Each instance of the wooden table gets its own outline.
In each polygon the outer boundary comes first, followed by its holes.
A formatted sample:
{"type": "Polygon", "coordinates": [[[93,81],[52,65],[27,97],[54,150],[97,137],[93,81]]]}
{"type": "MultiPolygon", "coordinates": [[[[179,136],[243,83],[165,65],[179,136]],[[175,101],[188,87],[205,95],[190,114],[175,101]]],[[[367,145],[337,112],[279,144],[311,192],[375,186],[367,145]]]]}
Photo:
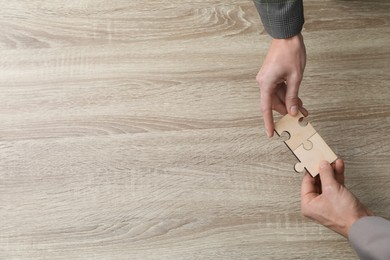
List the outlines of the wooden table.
{"type": "MultiPolygon", "coordinates": [[[[186,0],[126,1],[2,1],[0,23],[0,259],[357,259],[345,238],[301,216],[299,192],[302,174],[292,171],[296,160],[280,140],[266,138],[259,107],[259,92],[255,77],[270,43],[251,1],[186,0]]],[[[378,215],[390,218],[390,6],[387,0],[360,1],[306,0],[305,4],[306,24],[303,32],[309,58],[299,94],[312,114],[309,119],[325,140],[346,163],[347,186],[378,215]]]]}

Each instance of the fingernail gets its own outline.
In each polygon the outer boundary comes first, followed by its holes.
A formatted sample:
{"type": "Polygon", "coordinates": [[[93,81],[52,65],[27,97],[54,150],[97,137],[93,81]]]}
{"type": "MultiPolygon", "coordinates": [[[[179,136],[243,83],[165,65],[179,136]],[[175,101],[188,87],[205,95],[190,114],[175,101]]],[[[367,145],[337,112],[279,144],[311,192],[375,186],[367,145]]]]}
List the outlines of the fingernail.
{"type": "Polygon", "coordinates": [[[320,168],[324,168],[328,166],[330,164],[326,161],[322,161],[320,164],[320,168]]]}
{"type": "Polygon", "coordinates": [[[293,116],[297,115],[298,110],[297,106],[293,105],[295,106],[292,106],[290,110],[291,110],[292,115],[295,115],[293,116]]]}

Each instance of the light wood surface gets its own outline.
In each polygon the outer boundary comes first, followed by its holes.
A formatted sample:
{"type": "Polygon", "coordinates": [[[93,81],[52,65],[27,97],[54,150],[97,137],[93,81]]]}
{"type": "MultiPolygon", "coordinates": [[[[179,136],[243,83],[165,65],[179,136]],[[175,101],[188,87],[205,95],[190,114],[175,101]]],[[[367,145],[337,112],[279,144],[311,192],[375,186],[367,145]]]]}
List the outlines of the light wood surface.
{"type": "MultiPolygon", "coordinates": [[[[127,1],[88,0],[54,1],[21,1],[1,1],[0,28],[0,259],[353,259],[357,257],[344,238],[301,216],[299,195],[301,176],[293,171],[295,159],[280,140],[266,138],[259,107],[259,93],[255,78],[271,40],[264,32],[252,1],[186,0],[127,1]]],[[[308,62],[300,94],[311,114],[310,121],[337,154],[346,160],[347,186],[378,215],[390,218],[390,49],[390,6],[387,0],[370,1],[306,0],[305,4],[306,22],[304,32],[308,55],[308,62]]]]}

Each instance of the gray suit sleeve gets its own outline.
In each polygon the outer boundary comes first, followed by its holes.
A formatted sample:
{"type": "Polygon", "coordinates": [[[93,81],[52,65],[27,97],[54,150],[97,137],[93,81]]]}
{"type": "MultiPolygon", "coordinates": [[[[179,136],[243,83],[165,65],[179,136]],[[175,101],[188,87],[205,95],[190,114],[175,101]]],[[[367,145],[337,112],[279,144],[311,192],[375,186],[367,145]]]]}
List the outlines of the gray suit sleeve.
{"type": "Polygon", "coordinates": [[[367,259],[390,260],[390,221],[383,218],[370,216],[372,217],[364,217],[355,222],[350,229],[348,233],[350,245],[354,248],[360,259],[366,260],[367,259]]]}
{"type": "Polygon", "coordinates": [[[301,32],[304,23],[303,0],[254,0],[255,5],[260,16],[265,29],[271,37],[276,38],[289,38],[298,34],[301,32]]]}

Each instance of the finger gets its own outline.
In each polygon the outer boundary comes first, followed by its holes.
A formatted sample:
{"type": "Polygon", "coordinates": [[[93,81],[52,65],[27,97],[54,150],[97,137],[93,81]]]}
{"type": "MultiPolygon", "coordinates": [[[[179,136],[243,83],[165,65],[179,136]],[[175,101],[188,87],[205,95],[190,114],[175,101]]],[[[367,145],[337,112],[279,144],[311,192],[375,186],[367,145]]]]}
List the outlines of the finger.
{"type": "Polygon", "coordinates": [[[315,181],[315,185],[316,191],[319,195],[320,194],[322,193],[321,184],[321,180],[319,175],[318,175],[314,177],[315,181]]]}
{"type": "Polygon", "coordinates": [[[273,110],[275,110],[281,114],[284,115],[288,113],[286,109],[285,103],[284,103],[282,99],[280,99],[280,95],[279,94],[275,94],[273,95],[272,96],[272,106],[273,110]]]}
{"type": "Polygon", "coordinates": [[[345,176],[344,175],[344,163],[342,159],[337,159],[335,163],[334,171],[335,173],[335,178],[338,183],[342,185],[344,185],[345,176]]]}
{"type": "Polygon", "coordinates": [[[307,109],[303,107],[303,103],[301,99],[299,97],[298,100],[299,109],[305,117],[307,117],[309,113],[308,113],[307,109]]]}
{"type": "Polygon", "coordinates": [[[293,78],[287,81],[287,87],[285,99],[286,107],[290,114],[293,116],[297,115],[298,111],[298,93],[300,82],[300,80],[294,78],[293,80],[293,78]]]}
{"type": "Polygon", "coordinates": [[[336,185],[337,183],[337,182],[334,175],[334,171],[331,165],[326,161],[322,161],[320,164],[320,175],[321,181],[322,191],[324,191],[326,187],[330,187],[336,185]]]}
{"type": "Polygon", "coordinates": [[[301,199],[303,203],[304,203],[311,200],[319,195],[317,191],[316,183],[316,179],[311,177],[311,176],[309,173],[305,172],[302,182],[301,189],[301,199]]]}
{"type": "Polygon", "coordinates": [[[268,137],[272,137],[273,135],[274,129],[274,125],[272,111],[272,98],[271,93],[268,93],[264,91],[261,91],[261,108],[266,131],[268,137]]]}
{"type": "Polygon", "coordinates": [[[308,110],[306,108],[302,107],[299,108],[299,109],[306,118],[309,114],[308,110]]]}
{"type": "Polygon", "coordinates": [[[287,84],[286,86],[285,82],[284,82],[277,84],[277,91],[276,93],[279,98],[283,104],[285,104],[285,100],[286,94],[287,84]]]}
{"type": "Polygon", "coordinates": [[[279,101],[274,101],[273,104],[273,109],[282,115],[286,115],[288,113],[284,104],[285,103],[283,103],[279,101]]]}
{"type": "Polygon", "coordinates": [[[284,101],[286,93],[286,85],[283,81],[282,83],[277,84],[277,90],[275,94],[274,93],[272,101],[273,107],[273,109],[280,113],[280,114],[285,115],[288,113],[286,106],[284,101]]]}

